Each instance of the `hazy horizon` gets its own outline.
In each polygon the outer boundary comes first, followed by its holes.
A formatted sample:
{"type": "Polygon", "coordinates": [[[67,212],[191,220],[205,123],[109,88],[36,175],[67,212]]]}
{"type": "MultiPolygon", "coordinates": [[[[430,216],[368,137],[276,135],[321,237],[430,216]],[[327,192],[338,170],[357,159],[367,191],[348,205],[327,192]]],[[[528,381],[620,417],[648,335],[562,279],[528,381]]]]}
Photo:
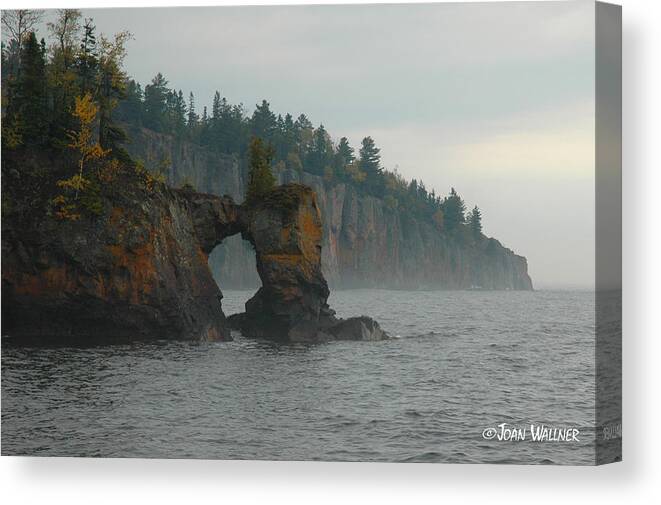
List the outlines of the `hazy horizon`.
{"type": "Polygon", "coordinates": [[[417,178],[444,196],[454,186],[470,208],[476,204],[482,209],[485,234],[495,237],[516,253],[526,257],[535,288],[594,288],[594,2],[584,1],[567,2],[538,2],[380,5],[212,7],[113,9],[83,9],[83,17],[93,17],[98,31],[108,35],[126,29],[133,33],[125,63],[128,74],[144,85],[159,71],[167,78],[170,87],[194,92],[198,111],[209,105],[216,89],[232,103],[243,103],[249,113],[265,98],[276,113],[306,114],[317,127],[322,122],[335,141],[345,135],[356,148],[364,136],[372,136],[381,150],[383,166],[398,170],[406,179],[417,178]]]}

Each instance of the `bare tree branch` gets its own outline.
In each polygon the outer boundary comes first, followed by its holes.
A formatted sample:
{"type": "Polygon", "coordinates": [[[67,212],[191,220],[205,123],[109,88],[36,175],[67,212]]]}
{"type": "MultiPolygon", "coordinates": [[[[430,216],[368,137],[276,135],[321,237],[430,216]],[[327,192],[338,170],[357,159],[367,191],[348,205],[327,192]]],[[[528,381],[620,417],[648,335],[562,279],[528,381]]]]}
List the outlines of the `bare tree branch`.
{"type": "Polygon", "coordinates": [[[1,18],[3,29],[7,31],[11,36],[15,40],[20,44],[25,36],[43,19],[44,12],[40,10],[3,10],[1,18]]]}

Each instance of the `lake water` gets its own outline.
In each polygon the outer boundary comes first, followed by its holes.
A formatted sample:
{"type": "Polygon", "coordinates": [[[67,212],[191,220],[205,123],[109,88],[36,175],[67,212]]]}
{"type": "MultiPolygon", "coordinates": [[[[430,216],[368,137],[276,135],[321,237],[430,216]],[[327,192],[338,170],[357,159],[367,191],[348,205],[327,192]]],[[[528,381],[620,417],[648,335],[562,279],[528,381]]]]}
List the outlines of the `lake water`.
{"type": "MultiPolygon", "coordinates": [[[[161,341],[126,345],[78,347],[18,347],[2,342],[2,455],[77,456],[422,462],[593,464],[594,460],[594,352],[595,304],[592,292],[419,292],[372,290],[334,291],[329,302],[340,316],[371,315],[396,339],[378,342],[339,342],[316,345],[286,345],[248,340],[238,335],[232,343],[202,343],[161,341]],[[534,442],[528,432],[524,441],[485,439],[483,432],[502,423],[528,429],[531,423],[579,429],[578,442],[534,442]]],[[[227,315],[239,311],[252,292],[226,291],[223,303],[227,315]]]]}

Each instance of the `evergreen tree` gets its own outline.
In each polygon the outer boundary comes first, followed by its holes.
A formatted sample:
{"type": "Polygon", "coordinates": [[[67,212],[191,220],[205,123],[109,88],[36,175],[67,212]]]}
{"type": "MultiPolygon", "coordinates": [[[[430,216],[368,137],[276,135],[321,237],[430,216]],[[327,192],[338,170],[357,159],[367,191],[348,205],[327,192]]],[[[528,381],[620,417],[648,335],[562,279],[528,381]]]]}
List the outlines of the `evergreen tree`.
{"type": "Polygon", "coordinates": [[[173,97],[173,104],[171,130],[176,135],[180,137],[184,134],[188,121],[187,117],[188,117],[186,104],[182,89],[175,93],[173,89],[172,95],[173,97]]]}
{"type": "Polygon", "coordinates": [[[324,174],[326,168],[330,165],[332,158],[332,147],[329,136],[322,123],[314,132],[312,143],[307,156],[307,168],[311,173],[319,175],[324,174]]]}
{"type": "Polygon", "coordinates": [[[199,120],[199,116],[197,114],[195,110],[195,101],[194,94],[190,91],[189,96],[188,112],[187,121],[187,125],[191,133],[196,128],[199,120]]]}
{"type": "Polygon", "coordinates": [[[415,178],[410,181],[408,188],[408,192],[412,199],[413,198],[417,198],[418,196],[418,183],[416,179],[415,178]]]}
{"type": "Polygon", "coordinates": [[[251,119],[251,127],[253,136],[256,136],[268,142],[272,141],[276,130],[277,123],[275,114],[270,109],[270,104],[264,99],[261,104],[256,106],[256,108],[251,119]]]}
{"type": "Polygon", "coordinates": [[[380,166],[380,149],[377,148],[372,138],[368,136],[363,139],[360,151],[359,150],[361,168],[368,174],[380,174],[382,170],[380,166]]]}
{"type": "Polygon", "coordinates": [[[445,228],[450,231],[454,231],[461,225],[465,223],[465,204],[454,188],[452,188],[449,196],[444,199],[443,206],[444,220],[445,228]]]}
{"type": "Polygon", "coordinates": [[[222,152],[231,152],[229,146],[233,144],[232,139],[232,133],[230,129],[232,123],[231,116],[231,108],[228,104],[226,98],[222,97],[218,91],[216,91],[213,98],[212,105],[212,110],[210,124],[209,141],[214,148],[222,152]]]}
{"type": "Polygon", "coordinates": [[[384,195],[384,189],[383,170],[380,164],[380,149],[377,148],[373,139],[368,136],[363,139],[359,152],[360,158],[359,163],[361,171],[365,173],[366,178],[365,183],[368,191],[380,197],[384,195]]]}
{"type": "Polygon", "coordinates": [[[282,154],[284,158],[291,152],[296,149],[296,141],[297,143],[295,124],[293,118],[291,114],[287,113],[284,118],[283,126],[282,139],[283,146],[282,149],[282,154]]]}
{"type": "Polygon", "coordinates": [[[145,86],[144,93],[144,118],[145,126],[159,132],[164,131],[166,112],[166,99],[168,91],[167,86],[168,82],[160,72],[152,79],[150,84],[145,86]]]}
{"type": "Polygon", "coordinates": [[[213,98],[212,107],[212,121],[217,122],[215,121],[220,121],[222,109],[221,108],[221,97],[219,91],[216,91],[213,98]]]}
{"type": "Polygon", "coordinates": [[[258,200],[272,190],[275,185],[275,178],[272,173],[271,166],[273,155],[273,150],[271,146],[266,146],[260,137],[253,137],[250,143],[249,150],[249,165],[248,184],[246,194],[246,201],[250,203],[258,200]]]}
{"type": "Polygon", "coordinates": [[[125,85],[125,99],[120,102],[117,109],[118,118],[123,121],[138,126],[142,126],[143,120],[143,97],[144,97],[141,85],[132,79],[128,79],[125,85]]]}
{"type": "Polygon", "coordinates": [[[294,124],[294,129],[297,145],[298,143],[298,154],[301,159],[305,159],[312,145],[314,129],[312,124],[305,114],[300,114],[294,124]]]}
{"type": "Polygon", "coordinates": [[[475,206],[469,215],[468,221],[469,227],[475,239],[479,239],[482,234],[482,219],[481,212],[477,206],[475,206]]]}
{"type": "Polygon", "coordinates": [[[354,149],[350,145],[346,137],[342,137],[339,142],[336,153],[337,166],[343,168],[355,160],[354,152],[354,149]]]}
{"type": "Polygon", "coordinates": [[[35,35],[32,31],[25,40],[21,60],[22,71],[18,80],[18,86],[21,99],[19,106],[23,125],[24,142],[30,141],[40,144],[46,140],[48,124],[45,67],[45,50],[44,45],[38,43],[35,35]]]}
{"type": "Polygon", "coordinates": [[[230,106],[228,103],[222,115],[223,152],[230,153],[239,153],[244,151],[249,137],[249,123],[246,118],[244,108],[242,104],[230,106]]]}
{"type": "Polygon", "coordinates": [[[210,140],[210,120],[206,104],[203,108],[202,115],[199,122],[197,137],[197,141],[202,145],[208,145],[210,140]]]}
{"type": "Polygon", "coordinates": [[[94,26],[91,19],[85,19],[83,35],[76,60],[77,71],[80,83],[80,90],[81,94],[90,93],[94,92],[96,76],[98,69],[98,56],[97,43],[94,26]]]}

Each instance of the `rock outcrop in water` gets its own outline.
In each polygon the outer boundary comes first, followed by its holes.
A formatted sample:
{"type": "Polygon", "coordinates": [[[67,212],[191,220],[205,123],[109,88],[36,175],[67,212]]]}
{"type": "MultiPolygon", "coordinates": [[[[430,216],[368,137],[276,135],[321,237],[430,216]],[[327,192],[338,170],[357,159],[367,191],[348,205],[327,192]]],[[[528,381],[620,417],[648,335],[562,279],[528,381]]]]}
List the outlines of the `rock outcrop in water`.
{"type": "MultiPolygon", "coordinates": [[[[476,243],[463,243],[438,232],[431,221],[414,217],[403,211],[390,209],[382,199],[360,193],[356,187],[345,183],[327,183],[322,177],[303,172],[282,170],[275,173],[280,183],[299,182],[315,189],[323,220],[322,253],[322,271],[333,288],[373,287],[407,289],[496,289],[531,290],[532,286],[525,258],[514,253],[495,239],[485,237],[476,243]]],[[[204,148],[144,129],[133,128],[130,133],[133,140],[130,149],[134,156],[157,163],[168,159],[170,163],[168,178],[175,186],[189,180],[199,190],[219,195],[228,194],[239,202],[245,191],[246,174],[236,157],[218,154],[204,148]]],[[[230,288],[252,287],[258,285],[259,280],[254,271],[252,255],[247,243],[231,238],[212,253],[210,261],[214,275],[230,288]]]]}
{"type": "Polygon", "coordinates": [[[256,252],[257,269],[263,285],[246,304],[246,312],[229,318],[231,323],[247,335],[257,337],[267,337],[290,341],[320,341],[340,339],[378,340],[387,337],[376,322],[367,317],[338,320],[327,304],[329,289],[321,270],[322,221],[315,194],[310,188],[296,184],[277,187],[262,201],[246,209],[242,218],[244,222],[242,234],[253,245],[256,252]]]}
{"type": "Polygon", "coordinates": [[[208,253],[229,236],[241,234],[255,247],[258,271],[264,285],[246,305],[246,314],[233,319],[246,335],[288,341],[316,341],[334,339],[378,339],[386,337],[375,321],[364,317],[344,321],[336,319],[327,304],[329,290],[321,271],[321,246],[322,226],[314,191],[298,184],[276,188],[265,201],[250,207],[237,205],[231,198],[161,187],[150,193],[127,189],[121,198],[104,200],[104,212],[98,217],[85,217],[76,221],[59,221],[48,217],[21,224],[3,216],[2,253],[2,308],[3,334],[18,338],[49,337],[61,340],[130,340],[142,338],[175,338],[213,340],[230,340],[230,328],[221,306],[222,294],[211,274],[208,263],[208,253]]]}

